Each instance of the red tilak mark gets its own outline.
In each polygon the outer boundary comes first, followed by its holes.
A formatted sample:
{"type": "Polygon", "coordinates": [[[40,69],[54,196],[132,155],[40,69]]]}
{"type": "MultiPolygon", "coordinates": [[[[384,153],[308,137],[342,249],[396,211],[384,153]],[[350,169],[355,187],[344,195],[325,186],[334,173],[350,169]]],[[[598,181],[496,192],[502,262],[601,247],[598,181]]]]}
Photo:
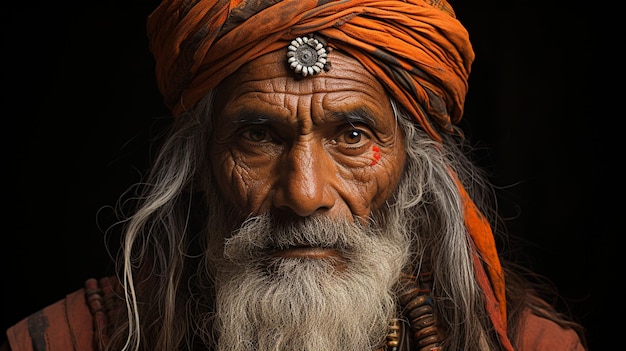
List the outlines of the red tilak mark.
{"type": "Polygon", "coordinates": [[[373,159],[370,165],[371,166],[372,166],[376,165],[381,157],[380,153],[380,149],[376,146],[372,146],[372,151],[374,152],[373,157],[373,159]]]}

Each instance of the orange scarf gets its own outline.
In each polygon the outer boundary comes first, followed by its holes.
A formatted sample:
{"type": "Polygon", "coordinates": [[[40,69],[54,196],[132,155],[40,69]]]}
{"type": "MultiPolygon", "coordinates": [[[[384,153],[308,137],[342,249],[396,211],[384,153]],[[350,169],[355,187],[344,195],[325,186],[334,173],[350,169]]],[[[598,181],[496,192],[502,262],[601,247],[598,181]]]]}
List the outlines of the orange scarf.
{"type": "Polygon", "coordinates": [[[455,17],[451,7],[445,1],[406,0],[288,0],[284,1],[252,0],[166,0],[148,18],[147,29],[151,49],[155,57],[158,86],[174,115],[179,115],[199,101],[205,94],[242,65],[266,53],[285,48],[294,38],[315,32],[328,40],[329,46],[343,50],[358,59],[389,91],[435,140],[440,140],[438,129],[448,132],[453,132],[452,126],[461,119],[470,68],[474,55],[466,30],[455,17]]]}
{"type": "Polygon", "coordinates": [[[505,281],[497,251],[492,229],[484,215],[480,212],[459,180],[453,175],[456,179],[458,188],[463,202],[464,214],[464,222],[472,241],[474,247],[473,264],[476,278],[486,297],[486,308],[496,331],[499,335],[502,346],[508,351],[512,351],[513,348],[508,338],[507,333],[505,290],[505,281]]]}

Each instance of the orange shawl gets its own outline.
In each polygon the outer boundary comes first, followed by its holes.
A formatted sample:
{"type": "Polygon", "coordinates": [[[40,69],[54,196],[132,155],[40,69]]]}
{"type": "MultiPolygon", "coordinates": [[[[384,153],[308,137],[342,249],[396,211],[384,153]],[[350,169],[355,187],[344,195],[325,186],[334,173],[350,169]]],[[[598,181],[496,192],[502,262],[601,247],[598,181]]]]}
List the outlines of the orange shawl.
{"type": "MultiPolygon", "coordinates": [[[[224,79],[246,63],[264,54],[286,48],[289,42],[297,37],[315,33],[326,39],[329,46],[347,53],[357,59],[370,72],[379,79],[390,95],[402,105],[434,140],[441,141],[440,132],[455,133],[454,125],[461,120],[467,88],[467,82],[474,54],[466,29],[456,18],[453,9],[445,0],[176,0],[164,0],[148,18],[147,32],[156,63],[156,79],[166,104],[176,117],[182,114],[224,79]]],[[[506,349],[512,349],[506,335],[506,308],[504,290],[504,280],[491,228],[459,182],[459,190],[464,201],[465,223],[476,250],[474,265],[478,281],[487,298],[487,309],[506,349]]]]}
{"type": "Polygon", "coordinates": [[[435,140],[440,140],[437,128],[452,132],[452,125],[460,120],[467,90],[467,81],[474,55],[466,30],[454,16],[453,10],[446,1],[424,0],[397,1],[387,0],[231,0],[166,0],[149,17],[147,25],[151,49],[156,60],[157,82],[167,104],[176,116],[190,108],[225,78],[247,62],[266,53],[284,48],[294,38],[315,32],[328,40],[330,46],[344,51],[358,59],[417,120],[435,140]]]}

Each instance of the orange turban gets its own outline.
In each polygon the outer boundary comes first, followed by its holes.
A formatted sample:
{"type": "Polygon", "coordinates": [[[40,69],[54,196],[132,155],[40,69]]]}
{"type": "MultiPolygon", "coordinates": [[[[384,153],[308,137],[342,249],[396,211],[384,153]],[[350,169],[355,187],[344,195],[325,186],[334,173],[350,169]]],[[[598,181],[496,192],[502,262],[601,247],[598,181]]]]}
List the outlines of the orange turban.
{"type": "Polygon", "coordinates": [[[456,18],[451,6],[444,0],[251,0],[168,0],[162,2],[148,18],[147,29],[151,49],[155,58],[158,85],[167,106],[178,116],[196,103],[209,91],[244,64],[266,53],[286,48],[289,42],[297,37],[315,33],[325,38],[330,46],[352,55],[380,80],[387,90],[419,123],[436,140],[440,140],[439,131],[453,132],[452,125],[460,121],[467,89],[467,81],[474,56],[467,31],[456,18]]]}
{"type": "MultiPolygon", "coordinates": [[[[342,51],[352,56],[380,81],[392,97],[402,105],[434,140],[441,141],[440,132],[454,132],[454,125],[461,120],[468,86],[467,82],[474,54],[466,29],[456,18],[453,9],[445,0],[164,0],[148,18],[147,29],[151,49],[156,61],[156,76],[159,88],[175,117],[189,109],[224,79],[246,63],[262,55],[281,49],[287,51],[287,47],[294,38],[315,34],[324,38],[328,46],[342,51]]],[[[506,350],[512,349],[506,335],[506,314],[503,277],[491,229],[459,182],[458,186],[465,206],[465,221],[475,249],[474,267],[478,281],[487,298],[487,310],[506,350]],[[485,265],[478,258],[479,254],[485,265]]],[[[327,58],[332,62],[332,54],[327,58]]]]}

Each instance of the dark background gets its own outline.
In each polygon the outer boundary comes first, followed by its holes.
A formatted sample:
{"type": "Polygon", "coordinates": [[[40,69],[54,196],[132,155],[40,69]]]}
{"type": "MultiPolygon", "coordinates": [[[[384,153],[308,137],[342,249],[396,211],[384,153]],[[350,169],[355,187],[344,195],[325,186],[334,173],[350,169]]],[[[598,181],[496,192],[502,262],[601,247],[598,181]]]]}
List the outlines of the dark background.
{"type": "MultiPolygon", "coordinates": [[[[617,239],[625,233],[621,225],[623,191],[617,167],[625,157],[615,151],[622,138],[620,128],[624,113],[615,109],[624,99],[611,92],[620,81],[617,66],[624,64],[617,49],[624,38],[611,39],[617,26],[612,11],[557,2],[540,5],[533,1],[473,2],[452,1],[459,19],[468,27],[477,57],[472,70],[463,126],[477,150],[477,161],[488,169],[494,183],[500,187],[500,209],[512,234],[523,238],[527,244],[511,248],[534,269],[554,281],[573,313],[588,329],[588,340],[592,350],[614,347],[623,334],[624,294],[617,289],[623,266],[617,259],[619,245],[617,239]]],[[[12,2],[2,7],[2,76],[3,226],[1,239],[3,299],[0,329],[4,330],[24,317],[80,288],[87,278],[102,276],[109,268],[102,231],[114,221],[109,209],[128,186],[139,180],[148,163],[149,143],[156,119],[166,114],[153,77],[153,64],[145,35],[145,18],[157,2],[118,0],[102,2],[12,2]]]]}

